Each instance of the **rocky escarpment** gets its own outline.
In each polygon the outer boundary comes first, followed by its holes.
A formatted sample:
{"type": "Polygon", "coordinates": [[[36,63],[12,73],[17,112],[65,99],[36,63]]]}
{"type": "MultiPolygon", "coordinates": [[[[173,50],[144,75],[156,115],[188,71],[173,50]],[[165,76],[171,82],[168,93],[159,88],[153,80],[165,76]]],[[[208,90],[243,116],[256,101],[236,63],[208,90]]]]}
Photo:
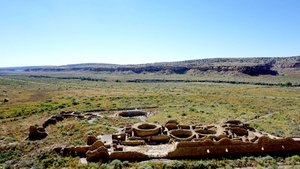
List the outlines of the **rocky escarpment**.
{"type": "Polygon", "coordinates": [[[58,68],[36,69],[32,69],[26,70],[24,71],[39,71],[48,72],[73,71],[87,71],[108,73],[119,72],[128,72],[140,74],[141,73],[158,73],[179,74],[184,74],[188,71],[191,70],[195,70],[203,72],[209,71],[224,72],[232,71],[247,74],[251,76],[266,75],[276,75],[279,73],[275,70],[272,70],[272,66],[268,64],[263,64],[265,65],[245,66],[212,66],[190,67],[178,67],[174,66],[170,67],[155,66],[135,67],[129,67],[107,68],[72,68],[68,69],[58,68]]]}
{"type": "Polygon", "coordinates": [[[22,71],[29,72],[51,72],[74,71],[87,71],[92,72],[105,73],[126,72],[139,74],[142,73],[154,73],[177,74],[184,74],[189,71],[204,72],[210,71],[219,72],[236,72],[252,76],[265,75],[277,75],[279,70],[286,69],[300,69],[300,56],[295,57],[289,57],[267,58],[230,58],[210,59],[192,60],[177,62],[154,63],[152,64],[126,65],[100,64],[86,64],[68,65],[62,66],[40,67],[35,67],[23,68],[22,71]]]}
{"type": "Polygon", "coordinates": [[[279,73],[275,70],[272,70],[272,65],[268,64],[262,64],[264,65],[244,66],[207,66],[195,67],[169,66],[165,67],[161,66],[156,66],[134,67],[122,67],[122,66],[115,68],[72,68],[68,69],[58,68],[36,69],[27,69],[24,71],[45,71],[43,72],[52,71],[56,72],[63,71],[85,71],[100,72],[104,73],[125,72],[129,72],[138,74],[143,73],[157,73],[178,74],[184,74],[190,70],[204,72],[210,71],[221,72],[229,72],[229,71],[242,73],[245,74],[252,76],[265,75],[276,75],[279,73]]]}

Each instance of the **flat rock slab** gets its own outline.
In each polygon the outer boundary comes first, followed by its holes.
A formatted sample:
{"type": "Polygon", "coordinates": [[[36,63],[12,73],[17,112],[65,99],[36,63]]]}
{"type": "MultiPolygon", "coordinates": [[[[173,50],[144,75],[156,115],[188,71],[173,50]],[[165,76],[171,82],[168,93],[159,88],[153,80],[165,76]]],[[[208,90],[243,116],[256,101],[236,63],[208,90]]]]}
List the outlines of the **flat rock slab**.
{"type": "Polygon", "coordinates": [[[175,150],[176,146],[176,144],[163,144],[159,145],[153,145],[135,146],[125,146],[123,147],[123,151],[134,151],[142,153],[149,156],[151,158],[163,158],[167,156],[169,152],[175,150]]]}
{"type": "Polygon", "coordinates": [[[85,159],[87,158],[80,158],[79,160],[79,164],[84,164],[84,165],[88,164],[87,160],[85,159]]]}

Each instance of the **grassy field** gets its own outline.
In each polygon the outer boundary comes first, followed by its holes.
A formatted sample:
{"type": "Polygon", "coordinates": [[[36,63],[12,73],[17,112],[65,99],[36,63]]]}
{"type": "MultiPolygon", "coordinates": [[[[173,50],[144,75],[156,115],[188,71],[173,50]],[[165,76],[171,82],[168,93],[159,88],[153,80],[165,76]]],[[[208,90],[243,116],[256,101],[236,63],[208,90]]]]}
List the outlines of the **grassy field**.
{"type": "MultiPolygon", "coordinates": [[[[71,145],[80,145],[84,144],[86,136],[90,134],[98,135],[116,132],[114,127],[120,127],[137,122],[137,119],[126,119],[119,117],[115,118],[109,117],[113,112],[109,111],[103,112],[104,118],[99,119],[96,123],[91,124],[84,120],[66,120],[48,128],[49,137],[40,141],[29,142],[24,140],[28,134],[28,129],[30,125],[40,124],[50,116],[64,110],[86,111],[86,110],[134,107],[138,108],[152,106],[157,108],[151,110],[152,114],[146,121],[164,123],[170,119],[176,119],[183,124],[202,124],[219,123],[229,119],[238,119],[245,122],[249,122],[251,126],[270,133],[281,136],[287,136],[300,137],[300,87],[247,85],[214,83],[186,83],[182,82],[176,83],[125,83],[129,79],[138,78],[157,79],[161,78],[166,79],[221,79],[228,79],[226,74],[219,77],[206,75],[200,77],[189,75],[184,76],[178,75],[141,75],[137,76],[120,74],[112,75],[90,74],[70,75],[72,74],[45,73],[33,75],[45,75],[53,77],[87,77],[105,79],[105,81],[95,81],[75,79],[41,78],[30,77],[26,74],[18,75],[0,75],[0,145],[3,149],[0,153],[0,167],[16,165],[25,167],[32,166],[43,168],[51,167],[58,168],[64,166],[77,167],[79,158],[60,157],[50,151],[56,146],[71,145]],[[1,101],[8,98],[7,102],[1,101]]],[[[299,156],[278,159],[271,157],[254,158],[250,160],[240,159],[241,166],[263,166],[269,162],[275,165],[281,162],[294,165],[293,161],[300,162],[299,156]]],[[[263,76],[250,78],[244,77],[239,80],[248,81],[283,83],[287,82],[300,83],[300,80],[292,76],[282,77],[263,76]]],[[[205,160],[197,162],[202,165],[217,165],[217,167],[223,167],[227,165],[238,167],[239,163],[235,160],[205,160]]],[[[150,162],[145,164],[135,163],[125,164],[121,163],[125,168],[136,167],[140,165],[149,165],[157,168],[168,165],[160,162],[156,163],[150,162]]],[[[195,161],[178,161],[176,165],[186,164],[192,166],[195,161]]],[[[89,164],[89,166],[79,166],[92,168],[101,164],[89,164]]]]}

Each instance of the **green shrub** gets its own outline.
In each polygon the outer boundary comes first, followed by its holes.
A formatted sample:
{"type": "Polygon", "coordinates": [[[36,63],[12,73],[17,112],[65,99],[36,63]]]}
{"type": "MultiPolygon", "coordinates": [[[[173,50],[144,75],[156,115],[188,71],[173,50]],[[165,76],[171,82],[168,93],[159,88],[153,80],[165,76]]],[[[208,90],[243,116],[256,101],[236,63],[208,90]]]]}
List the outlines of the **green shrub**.
{"type": "Polygon", "coordinates": [[[3,150],[5,151],[0,151],[0,163],[4,163],[6,161],[10,160],[14,158],[15,159],[19,154],[19,152],[18,151],[10,150],[3,150]]]}
{"type": "Polygon", "coordinates": [[[54,165],[54,166],[59,167],[65,166],[67,164],[68,160],[69,159],[63,158],[59,158],[55,160],[54,165]]]}
{"type": "Polygon", "coordinates": [[[93,169],[106,168],[101,165],[100,167],[100,164],[91,162],[87,163],[89,164],[82,164],[78,166],[78,169],[93,169]]]}
{"type": "Polygon", "coordinates": [[[48,159],[43,159],[41,162],[43,168],[51,168],[49,167],[53,166],[54,159],[52,158],[46,158],[48,159]]]}
{"type": "Polygon", "coordinates": [[[295,156],[287,157],[285,160],[287,164],[289,164],[294,165],[298,163],[300,163],[300,156],[298,155],[293,155],[295,156]]]}
{"type": "Polygon", "coordinates": [[[291,87],[293,84],[291,82],[287,82],[282,84],[281,85],[281,86],[286,87],[291,87]]]}
{"type": "Polygon", "coordinates": [[[110,166],[114,169],[122,169],[122,162],[120,160],[116,159],[114,160],[110,163],[110,166]]]}
{"type": "Polygon", "coordinates": [[[145,163],[139,166],[138,165],[138,169],[155,169],[150,165],[145,163]]]}
{"type": "Polygon", "coordinates": [[[205,163],[202,161],[197,161],[192,163],[191,163],[189,168],[194,169],[201,169],[206,168],[206,163],[205,163]]]}
{"type": "Polygon", "coordinates": [[[130,164],[129,161],[123,161],[123,166],[128,167],[129,167],[130,164]]]}
{"type": "Polygon", "coordinates": [[[233,169],[233,167],[229,165],[227,165],[226,164],[225,169],[233,169]]]}
{"type": "Polygon", "coordinates": [[[66,105],[65,104],[61,104],[57,107],[60,109],[62,109],[66,107],[66,105]]]}
{"type": "Polygon", "coordinates": [[[73,98],[71,101],[71,104],[74,105],[78,105],[79,104],[79,100],[78,102],[77,100],[73,98]]]}
{"type": "Polygon", "coordinates": [[[174,161],[170,163],[167,163],[164,167],[164,169],[185,169],[186,167],[185,168],[185,163],[180,161],[174,161]]]}
{"type": "Polygon", "coordinates": [[[204,161],[200,160],[202,161],[196,161],[189,164],[188,168],[193,169],[205,169],[209,168],[211,169],[218,168],[217,164],[215,162],[211,161],[204,161]]]}
{"type": "Polygon", "coordinates": [[[270,156],[267,156],[263,157],[259,157],[254,159],[258,162],[259,165],[266,167],[270,166],[275,165],[277,164],[276,160],[272,157],[270,156]]]}

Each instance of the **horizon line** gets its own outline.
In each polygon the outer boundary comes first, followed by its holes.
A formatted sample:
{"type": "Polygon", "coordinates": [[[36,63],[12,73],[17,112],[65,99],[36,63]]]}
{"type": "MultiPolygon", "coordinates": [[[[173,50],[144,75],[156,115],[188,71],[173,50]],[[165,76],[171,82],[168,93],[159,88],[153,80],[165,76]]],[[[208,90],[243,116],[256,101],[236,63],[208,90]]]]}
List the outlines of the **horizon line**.
{"type": "Polygon", "coordinates": [[[30,67],[60,67],[74,65],[96,64],[111,65],[122,66],[139,65],[156,64],[163,63],[182,62],[189,61],[204,60],[223,59],[251,59],[270,58],[285,58],[300,57],[300,55],[294,55],[292,56],[266,56],[240,57],[211,57],[196,59],[179,60],[175,61],[159,61],[155,62],[137,63],[122,64],[116,63],[111,63],[93,62],[88,62],[74,63],[64,64],[58,65],[60,64],[54,65],[56,64],[50,65],[30,65],[16,66],[12,66],[4,67],[0,66],[1,69],[15,68],[30,67]]]}

